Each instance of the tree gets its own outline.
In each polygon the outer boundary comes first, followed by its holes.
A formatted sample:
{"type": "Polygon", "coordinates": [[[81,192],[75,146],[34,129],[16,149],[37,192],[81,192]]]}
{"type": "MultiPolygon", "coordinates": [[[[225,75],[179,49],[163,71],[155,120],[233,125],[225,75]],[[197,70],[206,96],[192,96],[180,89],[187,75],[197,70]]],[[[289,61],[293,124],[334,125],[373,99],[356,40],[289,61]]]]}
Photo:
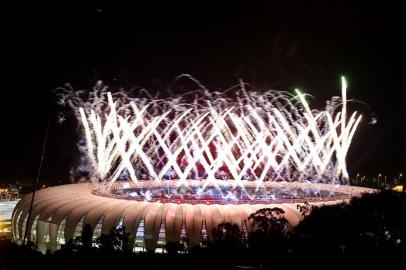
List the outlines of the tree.
{"type": "Polygon", "coordinates": [[[90,224],[85,224],[85,225],[83,228],[81,236],[82,246],[82,251],[87,252],[89,252],[91,249],[93,245],[93,230],[90,224]]]}
{"type": "Polygon", "coordinates": [[[292,236],[295,240],[295,245],[293,245],[294,253],[302,258],[306,258],[316,253],[321,257],[327,260],[343,261],[366,257],[371,264],[385,258],[396,258],[403,255],[406,248],[406,220],[404,217],[404,205],[406,205],[406,198],[405,194],[388,191],[381,191],[352,198],[349,203],[344,203],[327,206],[313,207],[311,214],[305,217],[293,231],[292,236]]]}
{"type": "Polygon", "coordinates": [[[248,219],[252,225],[253,231],[264,233],[267,237],[274,235],[286,235],[289,229],[289,224],[287,220],[284,216],[285,212],[283,209],[275,207],[276,208],[265,208],[257,210],[257,211],[249,216],[248,219]]]}
{"type": "Polygon", "coordinates": [[[243,236],[238,225],[228,222],[224,222],[219,224],[218,224],[217,228],[213,228],[213,240],[211,248],[216,253],[226,257],[233,257],[238,256],[244,252],[244,247],[243,236]]]}
{"type": "Polygon", "coordinates": [[[118,227],[112,228],[109,232],[109,234],[102,234],[96,241],[98,245],[100,251],[105,253],[118,252],[127,252],[125,253],[131,252],[131,248],[129,245],[129,237],[130,233],[126,232],[126,229],[123,225],[122,227],[118,227]]]}
{"type": "Polygon", "coordinates": [[[287,234],[290,228],[288,221],[284,216],[285,211],[283,209],[275,207],[276,208],[266,208],[257,210],[257,211],[249,216],[248,219],[251,224],[251,231],[248,235],[248,244],[250,252],[253,256],[258,256],[268,260],[270,255],[275,257],[281,254],[285,251],[287,234]]]}
{"type": "Polygon", "coordinates": [[[119,226],[115,228],[115,234],[118,240],[116,248],[116,250],[119,250],[126,253],[128,252],[132,252],[132,248],[130,247],[129,240],[130,233],[126,231],[126,227],[124,226],[119,226]]]}
{"type": "Polygon", "coordinates": [[[165,245],[165,249],[169,255],[172,255],[177,254],[184,251],[185,247],[182,243],[178,242],[167,242],[165,245]]]}
{"type": "Polygon", "coordinates": [[[91,251],[93,244],[93,230],[90,224],[85,224],[82,230],[82,231],[81,235],[73,239],[70,239],[62,248],[63,251],[70,252],[85,252],[87,253],[91,251]]]}
{"type": "Polygon", "coordinates": [[[302,214],[303,217],[307,216],[311,213],[313,206],[308,203],[309,202],[304,202],[304,204],[303,205],[299,205],[298,203],[297,207],[298,211],[302,214]]]}

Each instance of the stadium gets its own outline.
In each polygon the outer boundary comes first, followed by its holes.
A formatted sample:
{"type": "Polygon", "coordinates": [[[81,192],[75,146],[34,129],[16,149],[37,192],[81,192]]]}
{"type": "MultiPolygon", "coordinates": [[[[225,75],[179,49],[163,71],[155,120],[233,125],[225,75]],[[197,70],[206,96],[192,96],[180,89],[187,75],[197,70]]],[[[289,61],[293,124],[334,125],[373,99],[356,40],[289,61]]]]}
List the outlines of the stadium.
{"type": "Polygon", "coordinates": [[[294,95],[279,91],[255,92],[243,83],[227,91],[233,92],[233,97],[226,93],[210,92],[203,89],[177,97],[163,99],[153,98],[147,91],[143,97],[132,98],[122,92],[112,93],[99,83],[92,91],[84,96],[83,91],[73,91],[68,87],[63,89],[62,101],[69,103],[82,125],[82,135],[85,141],[83,167],[88,169],[88,183],[66,185],[40,190],[36,194],[29,221],[31,196],[26,196],[17,205],[12,216],[14,240],[21,241],[27,233],[27,239],[36,243],[41,251],[55,250],[80,234],[84,224],[90,224],[94,230],[94,238],[107,233],[114,227],[123,225],[130,234],[130,243],[134,251],[162,251],[166,242],[181,242],[190,247],[200,244],[202,237],[211,240],[213,228],[224,221],[237,224],[241,231],[250,231],[248,216],[261,208],[276,207],[282,208],[291,227],[296,226],[303,217],[297,206],[307,202],[314,205],[338,203],[372,190],[349,185],[346,161],[346,155],[361,118],[357,111],[347,116],[346,80],[342,77],[342,95],[327,101],[325,110],[311,110],[304,94],[299,91],[294,95]]]}

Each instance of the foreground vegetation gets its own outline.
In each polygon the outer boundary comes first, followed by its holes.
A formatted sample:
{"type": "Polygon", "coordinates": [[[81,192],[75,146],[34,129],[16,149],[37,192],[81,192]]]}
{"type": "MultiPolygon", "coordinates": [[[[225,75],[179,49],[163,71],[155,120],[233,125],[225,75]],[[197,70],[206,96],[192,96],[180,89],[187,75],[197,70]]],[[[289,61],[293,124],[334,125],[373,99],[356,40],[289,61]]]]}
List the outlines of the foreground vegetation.
{"type": "Polygon", "coordinates": [[[146,269],[205,269],[209,268],[234,269],[281,269],[297,267],[310,267],[314,269],[360,266],[374,266],[378,264],[393,265],[403,264],[403,256],[406,250],[406,194],[384,191],[374,194],[366,194],[359,198],[354,198],[348,203],[313,208],[310,213],[310,206],[305,206],[300,209],[305,218],[297,227],[290,229],[281,208],[264,208],[250,216],[248,220],[253,229],[250,233],[240,230],[236,224],[222,223],[214,230],[212,242],[202,237],[201,246],[193,247],[185,252],[184,245],[177,243],[166,243],[166,253],[162,254],[139,253],[133,254],[128,244],[129,233],[123,228],[115,228],[108,234],[93,240],[93,229],[86,224],[81,235],[56,252],[44,254],[37,251],[33,242],[22,247],[7,240],[0,240],[0,269],[146,269]]]}

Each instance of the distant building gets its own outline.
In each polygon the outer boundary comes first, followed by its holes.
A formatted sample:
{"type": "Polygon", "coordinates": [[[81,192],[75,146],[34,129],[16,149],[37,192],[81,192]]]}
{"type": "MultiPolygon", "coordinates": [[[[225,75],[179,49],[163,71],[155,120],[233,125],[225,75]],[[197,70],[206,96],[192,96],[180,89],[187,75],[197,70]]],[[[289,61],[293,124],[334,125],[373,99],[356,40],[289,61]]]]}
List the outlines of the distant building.
{"type": "Polygon", "coordinates": [[[2,199],[4,200],[0,200],[0,238],[12,238],[12,223],[11,221],[12,213],[18,201],[19,200],[10,200],[2,199]]]}
{"type": "Polygon", "coordinates": [[[4,184],[0,186],[0,238],[12,238],[12,223],[11,221],[12,213],[16,205],[19,200],[20,195],[19,194],[19,189],[14,185],[8,184],[4,184]]]}
{"type": "Polygon", "coordinates": [[[399,192],[403,192],[404,190],[404,189],[403,185],[397,185],[393,187],[392,190],[399,192]]]}

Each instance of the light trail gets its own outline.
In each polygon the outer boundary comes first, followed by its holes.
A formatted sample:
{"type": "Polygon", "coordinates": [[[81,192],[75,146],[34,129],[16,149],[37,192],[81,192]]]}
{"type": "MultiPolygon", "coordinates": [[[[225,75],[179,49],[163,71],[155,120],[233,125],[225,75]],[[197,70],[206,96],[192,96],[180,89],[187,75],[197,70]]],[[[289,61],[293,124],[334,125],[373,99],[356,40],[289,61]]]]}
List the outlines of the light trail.
{"type": "MultiPolygon", "coordinates": [[[[84,98],[82,92],[64,91],[67,102],[74,108],[75,112],[82,123],[83,133],[87,143],[87,154],[93,167],[94,174],[93,181],[113,185],[124,173],[135,184],[149,179],[157,187],[166,179],[177,181],[177,188],[200,184],[202,193],[209,186],[220,190],[220,184],[244,190],[247,184],[255,182],[257,191],[268,181],[275,181],[325,183],[348,183],[346,156],[353,137],[362,117],[355,112],[347,120],[347,82],[342,76],[341,104],[337,105],[337,97],[326,103],[326,109],[320,111],[312,110],[302,93],[296,89],[296,98],[286,92],[270,91],[261,94],[246,89],[246,85],[241,82],[239,88],[234,88],[234,98],[204,89],[193,92],[192,99],[187,95],[165,99],[154,98],[144,90],[147,97],[130,98],[125,92],[109,93],[106,87],[97,87],[84,98]],[[342,109],[336,113],[335,108],[340,105],[342,109]]],[[[229,198],[234,196],[227,191],[224,195],[229,198]]]]}

